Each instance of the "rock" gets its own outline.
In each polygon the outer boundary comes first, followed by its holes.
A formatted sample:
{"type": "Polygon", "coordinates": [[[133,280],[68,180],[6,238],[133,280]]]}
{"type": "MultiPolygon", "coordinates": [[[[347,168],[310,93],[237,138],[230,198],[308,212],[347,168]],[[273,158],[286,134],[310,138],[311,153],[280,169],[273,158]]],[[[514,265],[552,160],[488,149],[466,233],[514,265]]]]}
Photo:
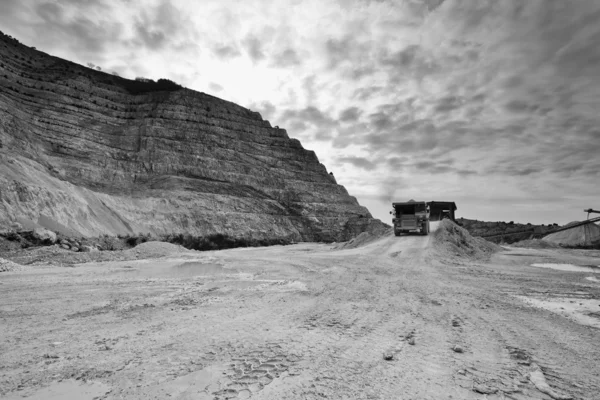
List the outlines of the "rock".
{"type": "Polygon", "coordinates": [[[0,86],[19,90],[5,90],[0,98],[1,137],[6,161],[17,160],[21,168],[11,168],[12,175],[0,174],[0,227],[18,218],[33,220],[43,218],[75,237],[97,237],[103,234],[136,236],[138,232],[151,232],[156,235],[187,234],[198,237],[220,234],[270,243],[300,241],[344,242],[362,233],[388,227],[375,218],[332,177],[313,151],[305,149],[297,139],[290,138],[284,129],[276,129],[258,113],[219,98],[174,85],[160,87],[155,83],[144,83],[121,79],[39,52],[35,52],[0,35],[0,86]],[[33,73],[21,60],[26,57],[40,72],[33,73]],[[93,115],[93,124],[83,123],[93,115]]]}
{"type": "Polygon", "coordinates": [[[69,250],[71,247],[71,246],[65,243],[64,243],[60,245],[63,249],[65,249],[69,250]]]}
{"type": "Polygon", "coordinates": [[[410,337],[407,341],[408,344],[411,345],[415,345],[415,341],[414,337],[410,337]]]}
{"type": "Polygon", "coordinates": [[[56,243],[57,239],[57,234],[49,230],[42,228],[36,228],[33,232],[33,237],[40,242],[44,244],[52,244],[56,243]]]}
{"type": "Polygon", "coordinates": [[[529,379],[534,386],[541,392],[548,395],[553,399],[558,400],[572,400],[573,396],[566,394],[559,393],[557,392],[549,386],[541,369],[537,364],[532,364],[532,369],[530,372],[529,379]]]}
{"type": "Polygon", "coordinates": [[[0,258],[0,272],[18,271],[24,269],[21,265],[6,259],[0,258]]]}
{"type": "Polygon", "coordinates": [[[74,246],[72,248],[71,246],[71,251],[75,252],[79,252],[80,250],[78,247],[74,246]]]}
{"type": "Polygon", "coordinates": [[[459,353],[463,353],[464,351],[462,347],[458,345],[455,345],[452,349],[454,352],[459,353]]]}
{"type": "Polygon", "coordinates": [[[393,360],[394,356],[393,352],[389,351],[387,351],[383,353],[383,359],[388,361],[393,360]]]}
{"type": "Polygon", "coordinates": [[[87,245],[84,245],[80,247],[80,251],[83,252],[96,252],[99,250],[95,247],[87,245]]]}
{"type": "Polygon", "coordinates": [[[481,384],[477,384],[473,386],[473,390],[478,393],[483,394],[494,394],[498,392],[498,389],[485,385],[481,384]]]}

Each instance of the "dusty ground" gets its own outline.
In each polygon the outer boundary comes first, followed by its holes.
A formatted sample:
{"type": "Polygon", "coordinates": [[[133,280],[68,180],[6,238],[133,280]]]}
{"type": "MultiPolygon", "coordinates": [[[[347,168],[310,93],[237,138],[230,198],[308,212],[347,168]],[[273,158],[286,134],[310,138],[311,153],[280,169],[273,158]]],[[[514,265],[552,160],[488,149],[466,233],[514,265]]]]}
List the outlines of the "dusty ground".
{"type": "Polygon", "coordinates": [[[440,251],[435,236],[386,237],[361,247],[340,249],[324,244],[304,244],[212,252],[179,252],[167,258],[98,262],[67,266],[39,264],[0,274],[0,397],[44,399],[216,399],[237,398],[270,399],[600,399],[600,330],[600,274],[590,266],[576,272],[529,266],[535,263],[565,263],[579,265],[600,265],[600,252],[509,248],[485,262],[440,251]]]}

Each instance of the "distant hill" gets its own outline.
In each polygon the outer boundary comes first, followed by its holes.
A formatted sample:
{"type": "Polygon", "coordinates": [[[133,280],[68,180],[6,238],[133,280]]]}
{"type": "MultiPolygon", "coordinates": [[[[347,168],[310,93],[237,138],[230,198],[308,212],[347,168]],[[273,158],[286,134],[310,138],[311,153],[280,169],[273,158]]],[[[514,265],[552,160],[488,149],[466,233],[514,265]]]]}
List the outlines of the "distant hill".
{"type": "Polygon", "coordinates": [[[529,223],[525,224],[520,223],[499,221],[495,222],[474,220],[463,218],[458,218],[457,222],[465,228],[472,236],[482,236],[495,243],[504,243],[509,244],[523,240],[530,239],[533,232],[538,233],[542,233],[549,232],[560,227],[558,224],[538,225],[529,223]],[[496,235],[490,237],[488,235],[496,235]]]}

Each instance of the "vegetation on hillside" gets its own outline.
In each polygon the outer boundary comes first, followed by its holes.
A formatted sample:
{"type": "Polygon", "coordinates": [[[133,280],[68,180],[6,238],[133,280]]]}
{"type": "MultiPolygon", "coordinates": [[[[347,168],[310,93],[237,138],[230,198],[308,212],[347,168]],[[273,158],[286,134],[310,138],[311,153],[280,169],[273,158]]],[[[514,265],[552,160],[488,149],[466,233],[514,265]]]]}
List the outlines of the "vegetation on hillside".
{"type": "Polygon", "coordinates": [[[559,225],[555,223],[546,225],[542,224],[540,225],[516,223],[512,221],[508,222],[499,221],[495,222],[474,220],[462,218],[458,218],[456,221],[472,235],[475,236],[498,235],[493,237],[487,237],[486,239],[493,242],[510,244],[519,241],[531,238],[533,232],[538,233],[545,233],[553,230],[559,228],[559,225]]]}

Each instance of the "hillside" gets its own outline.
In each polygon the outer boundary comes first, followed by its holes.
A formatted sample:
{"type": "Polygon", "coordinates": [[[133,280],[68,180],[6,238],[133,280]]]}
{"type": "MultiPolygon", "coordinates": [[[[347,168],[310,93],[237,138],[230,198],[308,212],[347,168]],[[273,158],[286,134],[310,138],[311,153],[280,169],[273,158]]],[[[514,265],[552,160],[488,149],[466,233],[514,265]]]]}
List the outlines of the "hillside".
{"type": "Polygon", "coordinates": [[[0,33],[0,227],[19,227],[26,230],[39,226],[68,235],[90,236],[147,233],[160,235],[184,233],[198,236],[221,234],[239,238],[278,239],[301,241],[337,241],[346,240],[366,230],[383,226],[327,172],[313,151],[304,149],[299,141],[288,137],[284,129],[274,128],[257,113],[207,94],[187,89],[167,80],[141,82],[124,79],[45,54],[0,33]]]}

